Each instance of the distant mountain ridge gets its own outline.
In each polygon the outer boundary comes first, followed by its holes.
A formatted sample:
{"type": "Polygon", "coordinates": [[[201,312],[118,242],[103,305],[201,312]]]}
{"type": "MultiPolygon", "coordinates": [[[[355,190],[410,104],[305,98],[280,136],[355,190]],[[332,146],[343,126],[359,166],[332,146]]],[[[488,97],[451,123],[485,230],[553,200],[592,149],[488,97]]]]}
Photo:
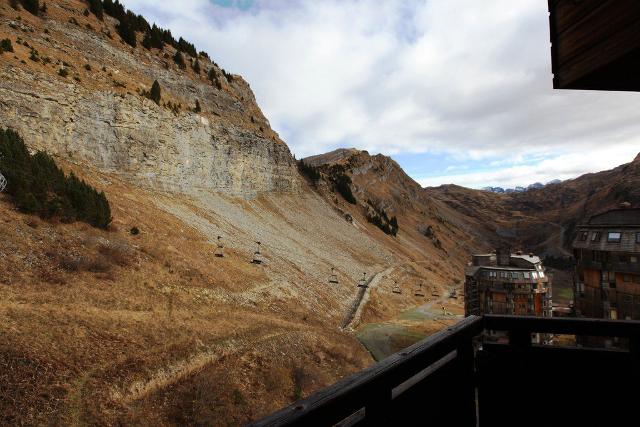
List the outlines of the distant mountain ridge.
{"type": "Polygon", "coordinates": [[[551,182],[541,187],[518,191],[500,193],[470,189],[454,185],[446,185],[425,189],[430,195],[462,213],[479,227],[493,224],[494,232],[498,235],[509,236],[508,240],[513,245],[545,255],[556,256],[568,256],[570,243],[573,239],[576,225],[588,219],[592,215],[616,207],[623,202],[629,202],[634,207],[640,207],[640,154],[632,162],[621,165],[611,170],[586,174],[577,178],[560,182],[551,182]]]}
{"type": "Polygon", "coordinates": [[[555,179],[550,181],[545,184],[538,182],[528,185],[527,187],[517,186],[513,188],[504,188],[499,186],[495,187],[489,186],[481,188],[482,191],[486,191],[500,194],[507,193],[523,192],[531,190],[541,189],[547,185],[552,185],[561,183],[562,181],[558,179],[555,179]]]}

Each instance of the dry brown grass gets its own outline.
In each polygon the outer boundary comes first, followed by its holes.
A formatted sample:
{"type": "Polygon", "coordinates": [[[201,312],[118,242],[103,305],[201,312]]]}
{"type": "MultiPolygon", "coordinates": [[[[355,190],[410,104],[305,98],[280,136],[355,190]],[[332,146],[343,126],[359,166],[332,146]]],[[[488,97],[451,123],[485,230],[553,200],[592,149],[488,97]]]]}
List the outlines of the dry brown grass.
{"type": "MultiPolygon", "coordinates": [[[[11,390],[0,406],[1,424],[113,425],[118,424],[158,425],[208,424],[241,425],[290,402],[297,394],[305,395],[367,365],[371,359],[353,338],[336,332],[334,326],[316,313],[305,312],[295,301],[263,295],[264,304],[246,304],[239,295],[268,281],[265,269],[250,265],[243,256],[230,249],[224,259],[212,264],[212,247],[209,241],[170,215],[160,212],[143,192],[116,182],[106,189],[114,211],[116,231],[96,230],[84,224],[56,224],[38,220],[37,228],[27,224],[28,218],[15,211],[0,197],[0,202],[0,267],[3,272],[0,287],[0,331],[4,341],[0,345],[0,390],[11,390]],[[133,223],[147,232],[133,237],[128,231],[133,223]],[[293,372],[292,367],[297,365],[303,371],[293,372]]],[[[91,181],[82,171],[71,167],[78,175],[91,181]]]]}

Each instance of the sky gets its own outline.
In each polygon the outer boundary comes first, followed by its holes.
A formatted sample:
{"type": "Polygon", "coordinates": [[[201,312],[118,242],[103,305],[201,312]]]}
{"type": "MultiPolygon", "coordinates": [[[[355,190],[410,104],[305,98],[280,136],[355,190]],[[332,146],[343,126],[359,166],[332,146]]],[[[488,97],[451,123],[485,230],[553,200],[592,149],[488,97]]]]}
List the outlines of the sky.
{"type": "Polygon", "coordinates": [[[424,187],[452,183],[473,188],[488,186],[511,187],[556,179],[563,180],[629,163],[640,151],[640,93],[552,90],[547,2],[539,0],[321,0],[183,0],[179,1],[123,0],[126,7],[195,44],[226,70],[241,75],[249,82],[266,117],[298,159],[342,147],[353,147],[391,156],[424,187]]]}

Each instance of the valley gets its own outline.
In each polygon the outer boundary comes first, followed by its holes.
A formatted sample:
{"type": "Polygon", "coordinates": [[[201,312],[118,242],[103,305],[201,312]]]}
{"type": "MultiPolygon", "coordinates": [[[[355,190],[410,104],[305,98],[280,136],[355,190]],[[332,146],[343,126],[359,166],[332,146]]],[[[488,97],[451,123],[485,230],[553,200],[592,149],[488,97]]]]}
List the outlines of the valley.
{"type": "Polygon", "coordinates": [[[449,298],[451,290],[462,291],[465,268],[472,253],[490,251],[501,245],[538,253],[557,267],[558,300],[570,301],[571,240],[577,224],[592,214],[625,201],[640,207],[640,157],[615,169],[520,193],[498,194],[451,185],[424,189],[390,157],[348,147],[297,161],[261,111],[248,82],[228,72],[207,55],[171,38],[145,48],[153,31],[143,17],[136,17],[135,42],[123,40],[121,22],[107,12],[100,18],[81,0],[54,0],[39,15],[0,1],[0,39],[10,39],[13,51],[0,52],[0,127],[18,131],[30,152],[45,151],[66,174],[73,174],[107,196],[113,221],[103,229],[53,215],[47,218],[21,212],[7,192],[0,195],[0,421],[9,425],[243,425],[306,396],[460,320],[464,314],[464,297],[449,298]],[[161,89],[159,101],[150,95],[156,81],[161,89]],[[367,287],[357,287],[364,273],[367,287]],[[251,262],[259,249],[261,263],[251,262]]]}

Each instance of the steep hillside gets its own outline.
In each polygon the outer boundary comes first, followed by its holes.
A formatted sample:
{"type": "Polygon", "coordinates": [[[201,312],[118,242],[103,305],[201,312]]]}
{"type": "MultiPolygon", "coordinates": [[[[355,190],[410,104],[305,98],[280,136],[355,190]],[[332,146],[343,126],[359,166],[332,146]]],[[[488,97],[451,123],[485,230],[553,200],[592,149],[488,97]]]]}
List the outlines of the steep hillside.
{"type": "Polygon", "coordinates": [[[88,4],[77,0],[59,0],[47,3],[46,13],[36,16],[23,10],[13,10],[5,0],[0,5],[0,39],[11,39],[14,52],[5,52],[0,63],[0,127],[12,126],[34,147],[78,163],[86,162],[145,186],[172,191],[187,192],[199,189],[210,189],[231,194],[253,195],[267,191],[298,191],[298,184],[292,156],[259,109],[249,86],[240,76],[229,74],[201,53],[195,58],[180,52],[186,64],[183,69],[173,60],[176,50],[173,46],[146,49],[141,45],[142,33],[135,33],[139,43],[134,49],[121,39],[117,31],[118,21],[106,14],[101,21],[92,13],[83,13],[88,4]],[[161,97],[159,104],[142,95],[156,79],[160,83],[161,97]]]}
{"type": "MultiPolygon", "coordinates": [[[[337,170],[352,177],[358,202],[353,206],[334,192],[333,171],[327,170],[327,180],[313,183],[300,176],[286,144],[271,130],[246,82],[226,72],[202,53],[195,58],[183,52],[184,68],[175,61],[175,45],[147,49],[141,46],[142,32],[135,32],[137,47],[124,42],[118,33],[121,23],[106,14],[100,21],[81,0],[55,0],[38,16],[0,1],[0,40],[9,39],[13,50],[0,53],[0,127],[16,128],[31,151],[46,150],[60,166],[106,194],[114,220],[106,231],[80,223],[62,223],[60,218],[42,219],[17,212],[8,195],[0,194],[0,389],[0,417],[7,425],[242,425],[370,364],[373,359],[352,332],[367,322],[391,321],[401,312],[426,303],[411,291],[420,282],[443,295],[461,274],[467,251],[482,245],[481,235],[470,236],[467,219],[441,202],[422,197],[422,190],[390,159],[360,153],[337,170]],[[374,214],[384,217],[386,226],[396,216],[395,235],[388,235],[366,218],[374,214]],[[355,285],[365,272],[371,287],[364,292],[355,285]],[[225,257],[214,256],[219,235],[225,246],[225,257]],[[263,264],[251,263],[259,241],[263,264]],[[405,289],[402,295],[391,294],[394,280],[405,289]],[[159,101],[151,88],[157,79],[162,92],[159,101]],[[327,282],[333,267],[339,283],[327,282]]],[[[422,334],[456,320],[454,314],[446,321],[425,320],[422,334]]],[[[460,313],[461,302],[443,302],[452,313],[460,313]]]]}
{"type": "Polygon", "coordinates": [[[465,255],[470,251],[486,244],[483,238],[474,239],[467,229],[467,225],[456,212],[451,210],[444,204],[428,196],[417,182],[410,178],[395,161],[388,157],[380,154],[372,156],[367,152],[354,149],[340,149],[332,152],[303,159],[302,163],[312,169],[310,181],[317,191],[333,202],[337,209],[344,211],[366,223],[368,228],[383,236],[387,234],[386,240],[398,250],[414,260],[423,259],[446,258],[449,265],[461,269],[465,263],[465,255]],[[350,196],[344,194],[344,187],[348,187],[347,193],[351,192],[354,200],[349,201],[350,196]],[[397,234],[394,228],[393,222],[397,223],[397,234]]]}

